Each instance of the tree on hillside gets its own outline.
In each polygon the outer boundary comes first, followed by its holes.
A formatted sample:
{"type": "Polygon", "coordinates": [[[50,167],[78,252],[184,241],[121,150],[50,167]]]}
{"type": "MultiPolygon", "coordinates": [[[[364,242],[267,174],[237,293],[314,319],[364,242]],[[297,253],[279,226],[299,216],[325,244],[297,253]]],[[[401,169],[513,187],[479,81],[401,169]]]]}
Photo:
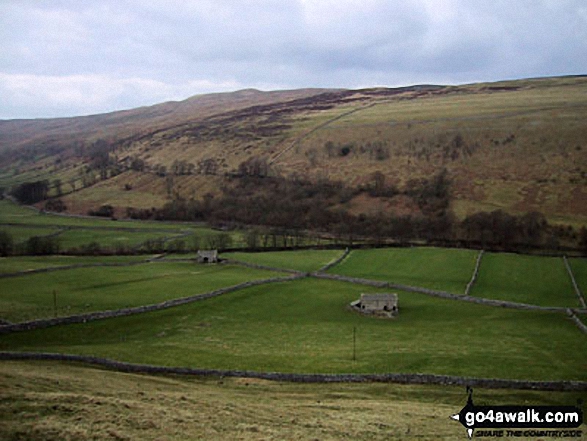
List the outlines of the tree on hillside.
{"type": "Polygon", "coordinates": [[[49,181],[45,180],[41,180],[43,181],[27,182],[21,184],[15,188],[12,192],[13,196],[20,202],[26,204],[32,204],[40,201],[46,199],[48,193],[49,187],[49,181]]]}

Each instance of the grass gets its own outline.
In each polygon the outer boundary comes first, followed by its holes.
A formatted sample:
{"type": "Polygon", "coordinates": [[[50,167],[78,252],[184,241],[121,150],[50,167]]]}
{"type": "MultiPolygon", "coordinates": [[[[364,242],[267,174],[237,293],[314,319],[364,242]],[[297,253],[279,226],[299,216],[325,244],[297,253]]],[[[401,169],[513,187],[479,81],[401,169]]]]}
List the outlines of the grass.
{"type": "Polygon", "coordinates": [[[59,267],[71,265],[87,264],[110,263],[121,263],[147,260],[150,256],[109,256],[105,257],[73,256],[68,256],[54,255],[52,256],[25,256],[4,258],[0,258],[0,274],[5,273],[12,273],[52,267],[59,267]]]}
{"type": "Polygon", "coordinates": [[[587,259],[572,258],[574,259],[569,259],[569,263],[574,276],[577,283],[579,287],[582,292],[584,297],[587,295],[587,259]]]}
{"type": "Polygon", "coordinates": [[[296,270],[306,272],[315,271],[341,256],[344,251],[338,250],[303,250],[301,251],[286,251],[253,253],[239,252],[227,253],[223,253],[222,257],[244,262],[272,267],[296,270]]]}
{"type": "Polygon", "coordinates": [[[471,295],[482,297],[546,306],[580,306],[573,290],[570,278],[564,266],[562,258],[529,256],[501,253],[485,253],[482,261],[478,278],[472,290],[471,295]]]}
{"type": "Polygon", "coordinates": [[[275,277],[278,273],[237,267],[176,262],[177,263],[149,263],[128,267],[96,267],[75,269],[3,279],[0,294],[0,318],[14,322],[54,316],[53,290],[57,294],[58,315],[69,315],[86,312],[121,308],[155,303],[170,299],[188,296],[251,280],[275,277]]]}
{"type": "Polygon", "coordinates": [[[21,243],[27,241],[30,237],[37,236],[44,236],[49,235],[60,231],[56,228],[44,227],[25,227],[0,225],[0,231],[4,231],[11,235],[15,244],[21,243]]]}
{"type": "Polygon", "coordinates": [[[0,341],[0,350],[58,352],[99,356],[137,363],[208,368],[266,371],[344,373],[403,372],[444,374],[480,377],[546,380],[587,380],[587,340],[564,314],[510,310],[399,292],[400,316],[394,320],[376,319],[360,315],[347,309],[347,305],[362,293],[376,290],[341,282],[312,279],[253,287],[201,302],[146,314],[6,335],[0,341]],[[353,362],[353,327],[357,336],[356,360],[353,362]]]}
{"type": "Polygon", "coordinates": [[[85,229],[76,229],[64,232],[59,235],[61,249],[78,248],[93,242],[97,243],[103,248],[116,249],[117,245],[127,248],[136,248],[148,240],[156,240],[176,237],[180,236],[164,232],[121,230],[85,229]]]}
{"type": "Polygon", "coordinates": [[[347,276],[380,280],[447,291],[455,293],[464,293],[465,288],[473,273],[477,252],[471,250],[419,247],[417,248],[394,248],[353,251],[343,262],[329,270],[328,272],[347,276]]]}
{"type": "Polygon", "coordinates": [[[0,200],[0,224],[22,224],[33,225],[41,227],[50,226],[97,227],[118,228],[124,228],[171,231],[172,232],[186,228],[186,224],[181,223],[150,221],[116,221],[106,218],[80,218],[64,216],[48,213],[41,213],[33,209],[18,205],[6,200],[0,200]]]}
{"type": "MultiPolygon", "coordinates": [[[[369,440],[416,439],[424,441],[465,439],[466,435],[462,426],[447,417],[463,408],[466,400],[465,391],[459,387],[419,386],[384,384],[293,384],[241,379],[205,379],[138,375],[107,371],[75,364],[36,362],[1,362],[0,367],[3,387],[0,391],[0,438],[54,441],[60,440],[113,439],[177,440],[194,439],[224,440],[229,439],[255,440],[264,439],[332,440],[337,439],[369,440]]],[[[501,404],[574,405],[582,395],[574,393],[490,390],[475,389],[475,404],[501,404]]]]}
{"type": "MultiPolygon", "coordinates": [[[[96,241],[103,248],[114,250],[117,244],[126,246],[135,247],[150,239],[155,240],[163,238],[170,238],[170,243],[175,239],[184,240],[189,247],[195,238],[205,245],[207,237],[219,234],[219,232],[211,228],[187,223],[181,223],[150,221],[117,221],[101,218],[82,218],[70,217],[38,212],[29,208],[17,205],[7,200],[0,200],[0,229],[11,233],[17,242],[21,242],[35,235],[46,235],[56,232],[60,228],[70,228],[58,236],[62,249],[76,248],[96,241]]],[[[237,231],[229,232],[233,247],[243,246],[242,234],[237,231]]]]}

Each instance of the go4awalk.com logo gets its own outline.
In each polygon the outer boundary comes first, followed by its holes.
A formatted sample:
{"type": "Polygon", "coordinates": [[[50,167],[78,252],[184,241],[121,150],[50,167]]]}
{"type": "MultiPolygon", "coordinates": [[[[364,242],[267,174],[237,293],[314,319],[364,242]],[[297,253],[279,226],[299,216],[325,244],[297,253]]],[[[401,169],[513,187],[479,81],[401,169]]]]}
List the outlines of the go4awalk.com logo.
{"type": "Polygon", "coordinates": [[[579,407],[573,406],[474,406],[471,388],[467,388],[468,396],[467,403],[460,412],[451,416],[453,420],[458,421],[464,426],[470,440],[477,429],[476,437],[536,437],[579,438],[583,435],[581,430],[569,430],[578,428],[583,423],[583,412],[579,407]]]}

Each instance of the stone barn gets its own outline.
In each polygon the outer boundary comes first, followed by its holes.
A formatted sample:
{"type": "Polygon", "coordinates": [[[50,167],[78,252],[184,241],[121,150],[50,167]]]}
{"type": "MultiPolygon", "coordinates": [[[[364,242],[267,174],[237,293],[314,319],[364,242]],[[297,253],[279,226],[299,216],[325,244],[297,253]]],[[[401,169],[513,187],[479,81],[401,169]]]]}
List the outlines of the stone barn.
{"type": "Polygon", "coordinates": [[[368,294],[362,293],[360,299],[351,303],[352,308],[364,314],[372,315],[390,318],[398,316],[399,311],[397,294],[393,293],[380,293],[368,294]]]}
{"type": "Polygon", "coordinates": [[[197,254],[197,259],[198,263],[217,263],[218,261],[218,254],[217,250],[199,250],[197,254]]]}

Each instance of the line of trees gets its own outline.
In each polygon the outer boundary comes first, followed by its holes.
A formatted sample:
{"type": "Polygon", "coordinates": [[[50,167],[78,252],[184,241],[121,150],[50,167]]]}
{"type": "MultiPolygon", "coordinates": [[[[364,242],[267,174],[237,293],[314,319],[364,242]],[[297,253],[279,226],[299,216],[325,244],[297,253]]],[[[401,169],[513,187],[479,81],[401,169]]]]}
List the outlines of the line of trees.
{"type": "Polygon", "coordinates": [[[335,240],[348,244],[361,240],[368,240],[375,244],[382,244],[390,240],[402,242],[419,241],[440,244],[454,244],[504,250],[516,250],[530,248],[558,249],[562,246],[573,246],[587,250],[587,230],[576,231],[572,226],[550,225],[542,214],[535,212],[516,217],[500,210],[473,214],[460,221],[449,211],[450,195],[450,180],[445,170],[427,179],[410,180],[402,190],[386,183],[384,176],[374,175],[372,181],[360,188],[349,188],[338,182],[324,180],[316,182],[264,175],[265,170],[261,167],[262,176],[254,175],[256,165],[246,169],[223,187],[221,196],[207,195],[200,200],[177,197],[160,208],[145,209],[127,209],[127,216],[137,219],[204,221],[215,225],[234,226],[263,226],[246,232],[245,240],[250,249],[263,246],[294,246],[301,243],[308,231],[320,232],[331,235],[335,240]],[[419,207],[419,214],[398,216],[380,213],[353,215],[343,208],[344,204],[363,191],[378,197],[390,197],[400,194],[410,197],[419,207]]]}
{"type": "Polygon", "coordinates": [[[25,242],[17,244],[12,236],[9,232],[2,230],[0,233],[0,256],[4,257],[12,255],[49,255],[59,253],[61,248],[59,239],[54,236],[33,236],[27,239],[25,242]]]}

